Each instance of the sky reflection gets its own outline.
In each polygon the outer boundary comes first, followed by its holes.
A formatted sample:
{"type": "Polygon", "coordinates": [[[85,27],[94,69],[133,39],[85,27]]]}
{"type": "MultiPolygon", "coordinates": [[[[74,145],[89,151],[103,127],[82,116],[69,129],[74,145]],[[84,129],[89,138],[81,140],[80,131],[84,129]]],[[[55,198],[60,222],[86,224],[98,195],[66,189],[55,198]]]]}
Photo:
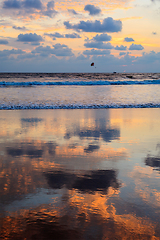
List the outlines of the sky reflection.
{"type": "Polygon", "coordinates": [[[96,109],[94,110],[77,110],[1,111],[0,126],[0,159],[0,234],[2,239],[47,239],[70,239],[122,239],[126,238],[133,239],[160,239],[160,206],[159,167],[160,157],[159,146],[160,142],[159,135],[159,114],[158,109],[130,109],[106,110],[96,109]]]}

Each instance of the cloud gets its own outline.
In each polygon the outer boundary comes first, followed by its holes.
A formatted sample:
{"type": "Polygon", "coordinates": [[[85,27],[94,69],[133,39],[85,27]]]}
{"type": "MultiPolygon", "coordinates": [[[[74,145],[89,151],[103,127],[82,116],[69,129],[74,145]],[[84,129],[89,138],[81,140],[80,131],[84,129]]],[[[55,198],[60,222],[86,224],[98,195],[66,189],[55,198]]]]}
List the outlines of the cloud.
{"type": "Polygon", "coordinates": [[[55,38],[53,39],[58,38],[64,38],[64,35],[61,34],[57,32],[56,32],[52,34],[45,34],[45,35],[55,38]]]}
{"type": "Polygon", "coordinates": [[[41,44],[38,42],[32,42],[31,45],[34,46],[39,46],[41,44]]]}
{"type": "MultiPolygon", "coordinates": [[[[73,54],[71,48],[69,51],[67,46],[61,45],[59,48],[47,46],[48,47],[41,46],[35,48],[34,52],[26,52],[19,49],[6,50],[0,51],[0,58],[1,56],[0,65],[0,71],[19,72],[64,72],[86,72],[90,71],[90,64],[93,60],[96,64],[96,71],[101,72],[114,72],[112,71],[121,72],[125,71],[128,72],[159,72],[160,60],[160,52],[156,52],[152,51],[149,53],[142,53],[142,56],[135,57],[131,55],[131,51],[123,55],[121,54],[117,56],[111,55],[109,50],[105,49],[86,49],[83,54],[79,53],[77,57],[73,54]],[[61,58],[56,56],[61,55],[61,58]]],[[[81,137],[85,135],[85,131],[88,136],[92,136],[89,130],[85,129],[78,134],[81,137]]],[[[98,132],[104,133],[106,129],[101,129],[96,132],[96,128],[94,131],[93,138],[97,136],[98,132]]],[[[102,139],[103,137],[101,134],[100,136],[102,139]]],[[[74,135],[78,135],[76,133],[74,135]]]]}
{"type": "Polygon", "coordinates": [[[121,51],[127,50],[127,46],[120,45],[122,46],[117,46],[116,45],[115,50],[123,50],[121,51]]]}
{"type": "Polygon", "coordinates": [[[107,34],[102,34],[98,35],[98,33],[94,38],[93,36],[93,40],[98,41],[109,41],[113,38],[107,34]]]}
{"type": "Polygon", "coordinates": [[[43,6],[41,1],[39,0],[24,0],[22,3],[25,9],[26,8],[33,8],[41,10],[43,6]]]}
{"type": "MultiPolygon", "coordinates": [[[[111,49],[115,48],[110,44],[112,43],[105,43],[102,41],[110,41],[112,37],[107,34],[102,34],[98,35],[98,33],[96,36],[91,39],[92,40],[87,42],[83,45],[88,48],[106,49],[109,50],[107,49],[111,49]]],[[[109,51],[96,51],[93,49],[90,51],[87,50],[83,52],[86,55],[103,55],[108,54],[111,52],[109,51]]]]}
{"type": "Polygon", "coordinates": [[[143,50],[144,48],[141,44],[137,45],[139,44],[135,44],[131,43],[133,44],[129,47],[129,50],[143,50]]]}
{"type": "Polygon", "coordinates": [[[21,27],[13,26],[12,28],[16,30],[26,31],[27,30],[26,27],[21,27]]]}
{"type": "Polygon", "coordinates": [[[43,6],[41,1],[39,0],[26,0],[22,1],[12,0],[7,0],[3,2],[3,8],[9,9],[13,8],[11,9],[16,9],[29,8],[42,9],[42,5],[43,6]]]}
{"type": "Polygon", "coordinates": [[[50,17],[51,18],[57,14],[57,11],[54,10],[54,1],[51,1],[47,3],[47,10],[43,12],[43,14],[50,17]]]}
{"type": "Polygon", "coordinates": [[[81,38],[80,35],[76,34],[78,33],[74,33],[72,34],[65,34],[65,38],[81,38]]]}
{"type": "Polygon", "coordinates": [[[75,15],[79,14],[73,9],[68,9],[68,12],[74,15],[75,15]]]}
{"type": "Polygon", "coordinates": [[[120,51],[119,56],[123,56],[126,55],[126,52],[121,52],[120,51]]]}
{"type": "Polygon", "coordinates": [[[93,6],[95,5],[92,5],[89,4],[85,6],[84,10],[89,12],[89,15],[96,15],[100,13],[101,13],[101,9],[100,9],[97,7],[93,6]]]}
{"type": "Polygon", "coordinates": [[[80,61],[84,63],[86,59],[88,62],[88,55],[87,57],[82,54],[80,54],[76,59],[76,61],[80,61]]]}
{"type": "Polygon", "coordinates": [[[8,41],[4,39],[0,39],[0,44],[3,45],[7,45],[9,42],[8,41]]]}
{"type": "Polygon", "coordinates": [[[43,39],[39,34],[38,36],[35,32],[34,34],[30,33],[28,34],[19,34],[18,36],[18,40],[16,41],[25,42],[42,42],[43,40],[43,39]]]}
{"type": "Polygon", "coordinates": [[[72,56],[73,54],[70,48],[68,48],[68,46],[64,44],[58,44],[58,43],[52,46],[54,47],[53,51],[56,56],[72,56]]]}
{"type": "Polygon", "coordinates": [[[20,9],[21,7],[21,2],[16,0],[7,0],[3,2],[3,6],[2,7],[6,9],[20,9]]]}
{"type": "Polygon", "coordinates": [[[52,34],[44,34],[51,37],[53,37],[53,41],[54,40],[57,38],[81,38],[80,35],[79,35],[76,33],[69,34],[65,34],[63,35],[57,32],[56,32],[52,34]]]}
{"type": "MultiPolygon", "coordinates": [[[[37,13],[41,13],[43,15],[49,16],[50,18],[56,15],[57,13],[58,12],[54,10],[54,1],[50,1],[45,5],[40,1],[42,0],[25,0],[21,1],[15,0],[4,0],[2,8],[4,9],[8,9],[21,10],[16,14],[25,16],[26,14],[28,15],[32,15],[37,13]]],[[[15,15],[15,12],[14,13],[15,15]]]]}
{"type": "Polygon", "coordinates": [[[135,40],[132,38],[127,37],[123,39],[125,40],[123,41],[128,42],[133,42],[135,40]]]}
{"type": "Polygon", "coordinates": [[[91,41],[92,42],[88,42],[84,44],[85,47],[90,48],[105,49],[113,49],[114,47],[110,44],[112,43],[105,43],[101,42],[91,41]]]}
{"type": "Polygon", "coordinates": [[[98,20],[93,21],[89,21],[89,20],[85,22],[86,21],[81,21],[77,24],[70,24],[69,21],[65,21],[64,24],[65,25],[67,29],[75,29],[77,31],[81,30],[85,32],[118,32],[122,30],[122,22],[119,20],[114,20],[113,18],[109,17],[107,18],[105,18],[102,23],[98,20]]]}
{"type": "Polygon", "coordinates": [[[10,55],[14,55],[12,54],[16,55],[20,54],[24,54],[25,52],[20,49],[13,49],[11,50],[6,50],[0,51],[0,57],[8,57],[9,59],[10,55]]]}
{"type": "Polygon", "coordinates": [[[155,62],[159,62],[160,65],[160,52],[157,52],[157,53],[153,51],[152,51],[148,53],[143,53],[142,57],[139,58],[139,62],[141,62],[145,64],[149,63],[150,64],[154,64],[155,62]]]}
{"type": "Polygon", "coordinates": [[[71,56],[75,55],[73,54],[71,49],[70,48],[69,49],[67,45],[63,44],[60,44],[58,43],[52,46],[54,47],[52,48],[49,46],[44,47],[42,46],[37,47],[36,49],[31,52],[33,53],[40,54],[42,56],[47,56],[51,54],[58,56],[71,56]]]}
{"type": "Polygon", "coordinates": [[[98,50],[92,49],[90,50],[86,50],[82,53],[85,55],[106,55],[110,54],[110,50],[98,50]]]}

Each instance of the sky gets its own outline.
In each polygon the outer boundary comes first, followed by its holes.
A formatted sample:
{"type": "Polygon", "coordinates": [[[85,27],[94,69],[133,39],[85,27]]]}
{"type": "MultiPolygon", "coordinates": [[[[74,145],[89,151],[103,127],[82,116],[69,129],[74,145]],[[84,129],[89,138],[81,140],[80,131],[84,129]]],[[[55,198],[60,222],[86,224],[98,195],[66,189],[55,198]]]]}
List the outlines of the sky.
{"type": "Polygon", "coordinates": [[[87,1],[79,0],[75,1],[71,0],[56,1],[44,0],[0,0],[0,72],[115,72],[160,72],[160,0],[93,0],[87,1]],[[94,66],[90,67],[92,62],[94,62],[94,66]]]}

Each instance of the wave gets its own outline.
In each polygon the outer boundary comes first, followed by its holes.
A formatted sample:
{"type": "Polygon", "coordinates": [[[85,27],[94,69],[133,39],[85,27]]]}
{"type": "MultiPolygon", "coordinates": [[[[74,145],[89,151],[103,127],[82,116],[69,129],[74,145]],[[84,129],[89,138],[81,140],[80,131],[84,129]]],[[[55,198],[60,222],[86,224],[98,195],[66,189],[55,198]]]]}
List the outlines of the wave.
{"type": "Polygon", "coordinates": [[[108,104],[104,105],[96,104],[83,105],[77,104],[68,104],[56,105],[38,104],[29,104],[25,105],[25,104],[21,105],[17,104],[19,105],[14,104],[12,105],[6,105],[4,104],[0,105],[0,110],[12,110],[35,109],[107,109],[132,108],[160,108],[160,102],[159,104],[151,103],[143,103],[141,104],[108,104]]]}
{"type": "Polygon", "coordinates": [[[58,86],[62,85],[69,86],[83,86],[102,85],[137,85],[160,84],[160,79],[156,80],[155,79],[153,80],[127,80],[111,81],[107,80],[93,81],[58,81],[54,82],[50,81],[33,81],[23,82],[19,82],[11,81],[13,82],[1,81],[0,83],[0,87],[21,87],[40,86],[58,86]]]}

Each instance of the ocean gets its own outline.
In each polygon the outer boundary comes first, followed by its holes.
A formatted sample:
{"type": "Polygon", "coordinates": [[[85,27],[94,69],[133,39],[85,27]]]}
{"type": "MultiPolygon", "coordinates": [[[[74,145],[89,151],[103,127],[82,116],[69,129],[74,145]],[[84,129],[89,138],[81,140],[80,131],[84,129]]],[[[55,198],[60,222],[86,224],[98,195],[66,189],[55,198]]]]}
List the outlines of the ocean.
{"type": "Polygon", "coordinates": [[[59,240],[102,240],[123,239],[137,240],[160,239],[160,92],[160,73],[42,73],[0,73],[0,239],[11,240],[31,240],[36,239],[59,240]]]}
{"type": "Polygon", "coordinates": [[[160,108],[160,74],[156,73],[152,73],[148,74],[144,73],[132,73],[134,74],[118,73],[107,74],[101,73],[28,73],[0,73],[0,109],[78,109],[101,108],[148,108],[153,107],[160,108]]]}

